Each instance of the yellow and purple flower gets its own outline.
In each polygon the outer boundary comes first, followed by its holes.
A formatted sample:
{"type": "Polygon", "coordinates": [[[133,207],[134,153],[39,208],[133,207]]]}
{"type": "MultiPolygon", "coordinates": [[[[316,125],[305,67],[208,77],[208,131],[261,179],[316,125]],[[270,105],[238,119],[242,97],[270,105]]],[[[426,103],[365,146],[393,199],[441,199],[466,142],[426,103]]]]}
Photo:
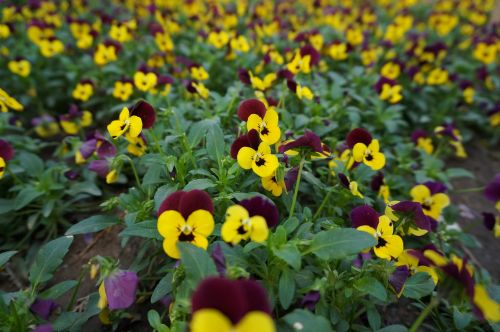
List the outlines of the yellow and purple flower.
{"type": "Polygon", "coordinates": [[[0,139],[0,180],[3,176],[5,171],[7,161],[10,161],[14,156],[14,150],[10,144],[7,141],[0,139]]]}
{"type": "Polygon", "coordinates": [[[497,174],[496,174],[494,179],[485,187],[484,192],[484,196],[490,201],[494,203],[497,210],[500,211],[500,173],[499,173],[497,174]]]}
{"type": "Polygon", "coordinates": [[[97,306],[101,309],[109,308],[111,310],[120,310],[129,308],[135,301],[139,280],[139,279],[136,273],[132,271],[122,270],[114,271],[104,279],[99,288],[99,292],[100,298],[97,306]]]}
{"type": "Polygon", "coordinates": [[[435,182],[429,181],[422,184],[417,185],[412,188],[410,192],[413,201],[421,204],[424,214],[431,217],[435,220],[438,220],[441,214],[443,209],[447,207],[450,203],[449,197],[444,193],[446,190],[446,186],[439,182],[435,182]]]}
{"type": "Polygon", "coordinates": [[[257,196],[250,199],[243,200],[239,204],[230,206],[226,212],[225,221],[221,229],[221,235],[223,240],[234,245],[242,241],[250,239],[255,242],[263,242],[267,239],[269,232],[269,228],[275,227],[279,220],[278,208],[270,201],[261,197],[257,196]]]}
{"type": "Polygon", "coordinates": [[[351,131],[347,136],[346,141],[347,145],[352,149],[352,155],[355,161],[359,163],[363,162],[367,166],[374,170],[378,170],[382,169],[385,165],[385,158],[384,154],[380,152],[379,142],[377,139],[373,139],[370,133],[366,130],[362,128],[356,128],[351,131]]]}
{"type": "Polygon", "coordinates": [[[229,332],[233,331],[240,332],[248,331],[271,332],[276,331],[271,315],[271,310],[265,290],[256,281],[240,279],[241,280],[231,280],[219,277],[211,277],[202,281],[192,296],[191,307],[192,314],[189,329],[193,332],[229,332]]]}
{"type": "Polygon", "coordinates": [[[175,259],[180,259],[180,254],[176,244],[179,242],[187,242],[206,250],[208,246],[208,242],[207,237],[213,232],[214,226],[214,222],[213,213],[214,209],[212,201],[210,197],[206,192],[199,190],[193,190],[189,191],[177,191],[171,194],[164,200],[159,209],[157,227],[160,234],[164,239],[163,244],[163,248],[166,254],[175,259]]]}
{"type": "Polygon", "coordinates": [[[412,132],[411,138],[416,147],[421,150],[426,152],[428,154],[432,154],[434,150],[434,147],[432,142],[432,138],[430,138],[425,130],[421,129],[417,129],[412,132]]]}

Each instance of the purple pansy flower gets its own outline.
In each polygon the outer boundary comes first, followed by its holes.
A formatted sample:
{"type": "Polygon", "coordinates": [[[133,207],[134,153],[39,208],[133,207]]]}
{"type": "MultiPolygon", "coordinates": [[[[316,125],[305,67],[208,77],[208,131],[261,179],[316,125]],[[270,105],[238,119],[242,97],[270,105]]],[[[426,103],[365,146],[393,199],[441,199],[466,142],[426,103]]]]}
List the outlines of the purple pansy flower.
{"type": "Polygon", "coordinates": [[[306,293],[302,299],[300,303],[301,307],[305,308],[313,312],[317,303],[320,299],[321,295],[319,291],[311,291],[307,293],[306,293]]]}
{"type": "Polygon", "coordinates": [[[371,227],[376,229],[379,221],[379,214],[371,207],[367,205],[361,205],[351,210],[350,217],[352,225],[355,229],[363,225],[367,225],[371,227]]]}
{"type": "Polygon", "coordinates": [[[30,309],[32,312],[45,320],[48,320],[51,314],[58,306],[53,300],[49,299],[45,299],[37,298],[30,307],[30,309]]]}
{"type": "Polygon", "coordinates": [[[104,281],[104,286],[109,307],[111,310],[124,309],[128,308],[134,303],[139,280],[137,274],[132,271],[119,270],[107,277],[104,281]]]}

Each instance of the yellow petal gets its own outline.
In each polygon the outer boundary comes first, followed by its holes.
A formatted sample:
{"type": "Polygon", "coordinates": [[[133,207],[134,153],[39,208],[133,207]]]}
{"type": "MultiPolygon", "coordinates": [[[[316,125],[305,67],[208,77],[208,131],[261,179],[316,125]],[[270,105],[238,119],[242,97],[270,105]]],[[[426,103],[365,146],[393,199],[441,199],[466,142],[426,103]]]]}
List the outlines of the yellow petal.
{"type": "Polygon", "coordinates": [[[269,232],[267,224],[264,218],[260,216],[255,216],[251,218],[250,217],[251,228],[250,237],[252,241],[257,242],[263,242],[267,240],[269,232]]]}
{"type": "Polygon", "coordinates": [[[500,322],[500,304],[490,297],[485,287],[481,285],[474,285],[474,296],[473,301],[476,305],[481,311],[484,317],[488,320],[492,322],[500,322]]]}
{"type": "Polygon", "coordinates": [[[157,226],[159,232],[162,237],[167,238],[176,238],[179,236],[181,228],[185,225],[185,221],[183,217],[178,211],[172,210],[165,211],[159,216],[157,226]]]}
{"type": "Polygon", "coordinates": [[[379,222],[377,227],[377,231],[383,236],[393,235],[393,224],[389,217],[384,215],[379,217],[379,222]]]}
{"type": "Polygon", "coordinates": [[[353,148],[352,152],[354,159],[357,162],[362,162],[367,148],[365,144],[361,143],[356,143],[353,148]]]}
{"type": "MultiPolygon", "coordinates": [[[[246,314],[238,323],[235,328],[235,332],[256,332],[254,331],[263,332],[275,332],[276,330],[273,322],[270,316],[263,312],[257,311],[253,311],[246,314]]],[[[213,330],[216,331],[222,331],[220,330],[213,330]]]]}
{"type": "Polygon", "coordinates": [[[252,164],[252,168],[255,173],[259,176],[262,177],[266,177],[271,176],[275,172],[279,165],[279,163],[278,159],[275,155],[269,154],[260,157],[259,161],[254,161],[252,164]]]}
{"type": "Polygon", "coordinates": [[[129,117],[129,109],[126,107],[124,107],[120,113],[119,118],[120,121],[124,121],[128,119],[129,117]]]}
{"type": "Polygon", "coordinates": [[[240,221],[238,220],[226,220],[222,226],[221,230],[221,234],[222,238],[225,242],[231,243],[234,245],[238,244],[241,240],[243,240],[248,237],[248,234],[241,234],[237,231],[242,225],[240,221]]]}
{"type": "Polygon", "coordinates": [[[262,141],[270,145],[275,143],[278,142],[281,136],[281,131],[279,127],[277,126],[269,126],[265,129],[268,131],[264,134],[260,133],[260,137],[262,141]]]}
{"type": "Polygon", "coordinates": [[[438,193],[432,196],[433,204],[437,206],[441,210],[448,206],[450,204],[450,200],[448,196],[446,194],[442,193],[438,193]]]}
{"type": "Polygon", "coordinates": [[[438,280],[438,275],[436,271],[433,267],[427,266],[418,266],[415,268],[415,272],[422,272],[426,273],[430,275],[435,285],[437,285],[439,278],[438,280]]]}
{"type": "Polygon", "coordinates": [[[252,114],[248,117],[247,122],[247,130],[249,131],[253,129],[259,131],[260,131],[260,127],[262,122],[262,118],[258,115],[256,114],[252,114]]]}
{"type": "Polygon", "coordinates": [[[380,148],[379,147],[379,141],[377,139],[373,139],[369,145],[368,148],[372,153],[378,152],[380,148]]]}
{"type": "Polygon", "coordinates": [[[169,237],[171,238],[166,238],[163,242],[163,248],[166,254],[170,257],[175,259],[179,259],[180,255],[179,251],[177,247],[178,239],[176,236],[175,238],[169,237]]]}
{"type": "Polygon", "coordinates": [[[140,134],[142,130],[142,121],[140,117],[136,116],[133,116],[129,118],[130,125],[129,128],[129,135],[132,137],[138,137],[140,134]]]}
{"type": "Polygon", "coordinates": [[[129,125],[125,125],[125,123],[119,120],[113,120],[107,127],[107,129],[111,137],[114,139],[118,138],[120,136],[127,130],[129,125]]]}
{"type": "Polygon", "coordinates": [[[378,170],[382,169],[385,165],[385,155],[379,152],[376,152],[371,154],[371,160],[364,159],[364,163],[368,166],[374,170],[378,170]]]}
{"type": "Polygon", "coordinates": [[[193,314],[192,319],[190,325],[190,332],[232,332],[232,325],[230,320],[216,309],[202,309],[197,311],[193,314]]]}
{"type": "Polygon", "coordinates": [[[194,245],[205,250],[206,250],[208,246],[208,242],[207,238],[201,235],[194,233],[194,239],[190,242],[194,245]]]}
{"type": "Polygon", "coordinates": [[[426,199],[430,197],[430,191],[427,186],[420,184],[422,185],[417,185],[412,188],[410,192],[410,194],[415,202],[423,203],[426,199]]]}
{"type": "Polygon", "coordinates": [[[262,141],[259,145],[257,152],[263,155],[266,155],[271,153],[271,149],[269,145],[267,143],[263,142],[262,141]]]}
{"type": "Polygon", "coordinates": [[[268,127],[278,126],[279,118],[278,114],[274,109],[270,108],[266,111],[264,118],[264,121],[268,127]]]}
{"type": "Polygon", "coordinates": [[[103,309],[107,307],[107,303],[108,303],[106,294],[105,289],[104,282],[102,282],[98,290],[99,296],[99,300],[97,304],[98,308],[102,310],[103,309]]]}
{"type": "Polygon", "coordinates": [[[206,237],[210,235],[213,231],[214,227],[214,220],[212,215],[209,211],[200,209],[195,211],[190,214],[187,220],[187,224],[193,228],[193,232],[206,237]]]}
{"type": "Polygon", "coordinates": [[[366,232],[374,236],[376,235],[376,230],[370,226],[366,225],[362,225],[362,226],[357,227],[357,230],[361,231],[366,232]]]}
{"type": "Polygon", "coordinates": [[[238,164],[244,169],[251,169],[252,167],[253,159],[256,153],[257,152],[253,149],[249,147],[243,147],[238,151],[237,158],[238,164]]]}
{"type": "Polygon", "coordinates": [[[403,241],[401,237],[397,235],[391,235],[389,236],[385,236],[381,237],[386,241],[385,248],[387,248],[387,252],[391,257],[396,258],[403,252],[404,248],[404,246],[403,241]]]}

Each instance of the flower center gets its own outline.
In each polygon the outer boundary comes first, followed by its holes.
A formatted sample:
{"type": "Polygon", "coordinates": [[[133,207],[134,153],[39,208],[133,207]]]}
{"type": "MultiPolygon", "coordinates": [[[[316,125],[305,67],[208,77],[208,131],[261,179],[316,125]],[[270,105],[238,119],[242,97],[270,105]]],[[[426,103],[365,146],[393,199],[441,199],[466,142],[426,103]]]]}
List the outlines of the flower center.
{"type": "Polygon", "coordinates": [[[186,242],[190,242],[194,240],[194,234],[192,233],[193,229],[192,227],[187,224],[184,224],[181,229],[180,228],[181,233],[179,236],[179,241],[186,242]]]}
{"type": "Polygon", "coordinates": [[[255,164],[259,167],[263,166],[265,165],[265,161],[262,157],[263,155],[259,153],[256,153],[254,159],[255,164]]]}
{"type": "Polygon", "coordinates": [[[428,197],[430,198],[426,198],[422,204],[422,207],[426,210],[430,210],[431,208],[431,206],[433,202],[432,203],[432,198],[428,197]]]}
{"type": "Polygon", "coordinates": [[[378,237],[378,242],[376,246],[376,248],[384,247],[387,243],[387,241],[382,237],[378,237]]]}
{"type": "Polygon", "coordinates": [[[269,129],[268,131],[267,125],[265,121],[262,121],[261,125],[260,123],[260,133],[263,135],[268,135],[269,133],[269,129]]]}
{"type": "Polygon", "coordinates": [[[367,148],[365,152],[365,158],[368,162],[369,161],[373,160],[372,152],[371,150],[367,148]]]}

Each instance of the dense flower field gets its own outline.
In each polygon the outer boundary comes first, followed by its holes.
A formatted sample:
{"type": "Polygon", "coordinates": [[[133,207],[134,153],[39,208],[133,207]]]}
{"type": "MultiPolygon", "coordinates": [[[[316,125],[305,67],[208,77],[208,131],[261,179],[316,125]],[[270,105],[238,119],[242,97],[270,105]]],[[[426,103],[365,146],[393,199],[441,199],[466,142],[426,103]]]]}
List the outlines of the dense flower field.
{"type": "Polygon", "coordinates": [[[452,179],[474,175],[462,168],[447,167],[447,161],[468,158],[467,143],[482,140],[494,151],[500,145],[500,26],[489,23],[495,0],[375,0],[303,0],[289,1],[231,0],[65,1],[0,1],[0,331],[143,331],[241,332],[304,331],[500,331],[500,288],[485,268],[473,264],[467,248],[477,242],[458,225],[460,210],[449,193],[479,191],[491,208],[476,219],[473,227],[490,229],[492,238],[500,236],[500,172],[481,188],[454,188],[452,179]],[[133,247],[129,265],[104,250],[83,264],[72,265],[79,278],[63,280],[56,277],[78,239],[98,248],[105,231],[118,239],[124,251],[133,247]],[[388,309],[400,306],[412,317],[407,327],[388,309]]]}

